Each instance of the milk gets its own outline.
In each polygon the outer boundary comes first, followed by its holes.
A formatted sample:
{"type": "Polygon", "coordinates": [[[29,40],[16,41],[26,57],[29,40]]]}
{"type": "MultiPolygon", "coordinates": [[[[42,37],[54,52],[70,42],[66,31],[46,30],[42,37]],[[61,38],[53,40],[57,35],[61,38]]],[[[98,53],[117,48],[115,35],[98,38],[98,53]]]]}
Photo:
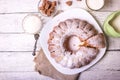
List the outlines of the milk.
{"type": "Polygon", "coordinates": [[[102,8],[104,4],[104,0],[86,0],[87,6],[92,9],[95,10],[101,9],[102,8]]]}
{"type": "Polygon", "coordinates": [[[41,29],[42,25],[41,19],[36,15],[29,15],[25,17],[23,21],[23,28],[26,33],[36,34],[39,33],[40,29],[41,29]]]}

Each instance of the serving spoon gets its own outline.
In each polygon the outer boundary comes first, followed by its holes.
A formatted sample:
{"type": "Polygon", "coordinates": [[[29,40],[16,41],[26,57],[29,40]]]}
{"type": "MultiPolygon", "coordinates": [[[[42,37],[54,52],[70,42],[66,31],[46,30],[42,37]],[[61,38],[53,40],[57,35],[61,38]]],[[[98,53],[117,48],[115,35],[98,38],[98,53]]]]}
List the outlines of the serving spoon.
{"type": "Polygon", "coordinates": [[[35,41],[34,48],[32,55],[35,56],[36,54],[37,43],[39,38],[39,34],[34,34],[35,41]]]}

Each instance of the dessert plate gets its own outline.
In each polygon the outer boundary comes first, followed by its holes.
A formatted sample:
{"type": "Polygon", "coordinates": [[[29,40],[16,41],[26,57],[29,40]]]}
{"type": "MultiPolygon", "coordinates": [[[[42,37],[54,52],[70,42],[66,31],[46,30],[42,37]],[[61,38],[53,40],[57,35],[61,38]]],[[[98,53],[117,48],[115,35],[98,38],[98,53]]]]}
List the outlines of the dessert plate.
{"type": "MultiPolygon", "coordinates": [[[[99,61],[103,56],[105,54],[106,48],[107,47],[100,49],[99,53],[95,59],[90,63],[87,65],[79,68],[71,69],[62,67],[60,64],[56,63],[52,57],[51,58],[50,53],[48,49],[48,45],[47,42],[49,37],[49,33],[53,30],[54,26],[58,25],[59,23],[60,22],[65,20],[68,19],[79,18],[77,19],[85,20],[92,24],[99,33],[103,33],[102,29],[100,27],[94,18],[86,11],[82,9],[74,8],[75,9],[68,10],[58,15],[51,20],[47,23],[46,24],[43,28],[40,35],[40,43],[43,50],[46,56],[50,62],[55,68],[56,69],[60,72],[64,74],[68,74],[70,75],[79,73],[89,68],[99,61]]],[[[105,41],[106,43],[106,40],[105,41]]]]}

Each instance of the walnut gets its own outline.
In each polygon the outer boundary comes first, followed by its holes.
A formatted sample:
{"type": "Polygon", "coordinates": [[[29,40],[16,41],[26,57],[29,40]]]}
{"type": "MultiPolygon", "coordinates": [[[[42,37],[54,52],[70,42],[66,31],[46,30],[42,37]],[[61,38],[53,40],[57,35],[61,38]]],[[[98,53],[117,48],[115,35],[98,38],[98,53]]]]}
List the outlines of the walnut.
{"type": "Polygon", "coordinates": [[[42,4],[39,8],[39,11],[40,9],[42,13],[48,16],[49,16],[53,15],[51,14],[54,13],[56,8],[55,8],[57,3],[55,2],[57,1],[53,1],[53,2],[48,0],[44,0],[42,4]]]}
{"type": "Polygon", "coordinates": [[[65,3],[69,6],[73,5],[72,4],[72,1],[68,1],[65,3]]]}

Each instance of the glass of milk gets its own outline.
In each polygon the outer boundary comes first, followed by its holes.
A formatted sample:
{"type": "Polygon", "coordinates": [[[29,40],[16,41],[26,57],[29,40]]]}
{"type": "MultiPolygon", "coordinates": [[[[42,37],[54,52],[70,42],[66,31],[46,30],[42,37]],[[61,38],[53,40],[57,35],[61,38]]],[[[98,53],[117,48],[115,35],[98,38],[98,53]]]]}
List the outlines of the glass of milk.
{"type": "Polygon", "coordinates": [[[105,0],[86,0],[86,4],[88,7],[89,8],[93,10],[98,10],[102,8],[104,6],[105,0]]]}
{"type": "Polygon", "coordinates": [[[34,34],[35,34],[39,33],[42,26],[42,22],[40,17],[37,15],[30,14],[30,15],[25,16],[24,20],[23,18],[23,24],[22,22],[23,29],[25,33],[34,34]]]}

